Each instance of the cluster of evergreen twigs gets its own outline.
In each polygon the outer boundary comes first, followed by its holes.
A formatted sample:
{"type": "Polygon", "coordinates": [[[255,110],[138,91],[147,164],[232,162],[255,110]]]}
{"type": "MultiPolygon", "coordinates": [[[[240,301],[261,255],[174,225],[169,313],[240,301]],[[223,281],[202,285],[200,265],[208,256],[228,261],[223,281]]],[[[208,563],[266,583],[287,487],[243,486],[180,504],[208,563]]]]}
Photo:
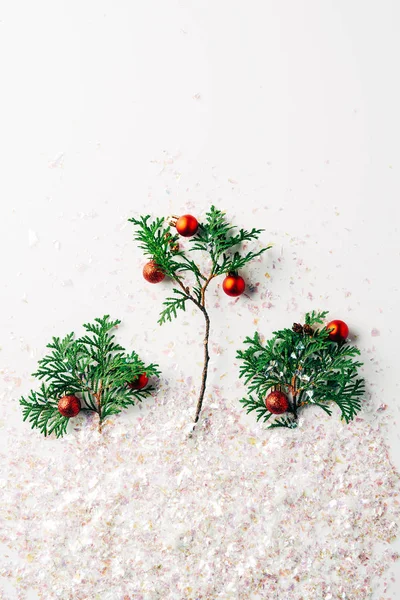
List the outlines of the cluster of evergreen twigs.
{"type": "Polygon", "coordinates": [[[76,340],[72,332],[62,339],[55,337],[47,346],[50,352],[39,361],[37,370],[33,375],[43,382],[38,391],[32,390],[26,398],[22,397],[19,402],[23,408],[23,419],[28,420],[33,428],[38,428],[45,436],[54,433],[58,438],[65,434],[69,418],[59,414],[58,403],[60,397],[71,394],[80,397],[83,411],[93,411],[99,415],[99,427],[108,416],[120,413],[122,409],[134,404],[150,394],[154,389],[151,385],[139,390],[131,389],[127,384],[145,372],[148,377],[160,375],[156,364],[145,365],[135,351],[127,354],[122,346],[117,343],[111,331],[120,324],[119,320],[113,321],[107,315],[95,319],[94,323],[84,324],[85,334],[76,340]]]}
{"type": "Polygon", "coordinates": [[[278,390],[286,393],[290,401],[288,412],[283,416],[274,418],[269,427],[296,427],[299,410],[308,405],[318,406],[331,416],[330,403],[335,403],[341,411],[341,418],[349,423],[361,408],[360,398],[365,392],[364,381],[358,377],[357,372],[362,363],[354,359],[361,353],[357,348],[345,342],[332,342],[329,338],[329,332],[325,327],[315,328],[314,325],[323,325],[327,312],[313,312],[305,318],[309,333],[303,331],[297,332],[289,328],[274,332],[274,337],[263,344],[257,332],[253,338],[247,337],[244,341],[248,348],[238,351],[237,356],[242,362],[239,373],[248,387],[248,396],[241,400],[248,413],[255,411],[258,419],[267,422],[274,415],[266,409],[265,399],[270,390],[278,390]]]}

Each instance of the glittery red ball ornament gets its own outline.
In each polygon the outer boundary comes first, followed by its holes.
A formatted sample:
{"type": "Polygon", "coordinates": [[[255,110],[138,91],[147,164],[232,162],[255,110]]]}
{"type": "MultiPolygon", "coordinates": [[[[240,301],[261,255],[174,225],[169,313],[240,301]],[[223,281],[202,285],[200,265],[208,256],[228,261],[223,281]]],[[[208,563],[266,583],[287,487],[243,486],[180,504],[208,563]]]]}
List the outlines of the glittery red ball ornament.
{"type": "Polygon", "coordinates": [[[240,295],[244,292],[246,286],[244,280],[241,276],[234,274],[229,274],[224,280],[222,286],[224,291],[227,295],[232,297],[236,297],[240,295]]]}
{"type": "Polygon", "coordinates": [[[66,395],[61,397],[58,403],[58,412],[65,417],[74,417],[80,412],[81,408],[81,403],[78,397],[74,395],[66,395]]]}
{"type": "Polygon", "coordinates": [[[272,391],[267,397],[265,401],[266,407],[268,411],[274,414],[280,414],[285,413],[288,409],[289,404],[287,396],[283,392],[279,391],[272,391]]]}
{"type": "Polygon", "coordinates": [[[193,216],[188,214],[180,217],[176,222],[175,226],[179,234],[184,237],[190,237],[194,235],[197,231],[199,225],[197,219],[193,216]]]}
{"type": "Polygon", "coordinates": [[[143,269],[143,277],[149,282],[154,284],[162,281],[165,277],[165,275],[159,266],[153,261],[149,261],[151,262],[146,263],[143,269]]]}
{"type": "Polygon", "coordinates": [[[148,383],[149,379],[144,372],[137,377],[135,379],[128,383],[128,387],[134,390],[140,390],[144,388],[148,383]]]}
{"type": "Polygon", "coordinates": [[[347,325],[344,321],[340,320],[332,320],[325,328],[330,331],[329,335],[329,339],[336,342],[345,341],[347,338],[349,333],[349,329],[347,325]]]}

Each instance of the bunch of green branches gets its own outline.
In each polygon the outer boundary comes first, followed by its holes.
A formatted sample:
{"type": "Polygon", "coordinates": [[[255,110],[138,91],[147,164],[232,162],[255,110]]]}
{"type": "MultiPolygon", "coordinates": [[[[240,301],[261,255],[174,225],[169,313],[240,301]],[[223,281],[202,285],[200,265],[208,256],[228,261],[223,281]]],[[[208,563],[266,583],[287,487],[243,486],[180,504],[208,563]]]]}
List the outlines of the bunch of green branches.
{"type": "Polygon", "coordinates": [[[43,382],[38,391],[32,390],[26,398],[22,397],[19,401],[23,410],[23,421],[28,420],[33,428],[37,428],[46,436],[52,433],[58,438],[66,433],[69,418],[62,415],[58,410],[58,400],[65,395],[76,395],[80,399],[83,411],[93,411],[99,415],[99,431],[101,431],[103,421],[111,415],[120,413],[124,409],[151,394],[154,389],[151,385],[139,390],[131,389],[128,384],[144,373],[149,377],[159,375],[158,365],[154,364],[146,365],[135,352],[127,354],[122,346],[115,342],[115,335],[110,332],[120,324],[120,320],[111,321],[108,314],[101,318],[96,318],[94,323],[83,324],[86,333],[76,340],[73,332],[62,338],[54,337],[47,347],[51,351],[39,361],[37,371],[32,375],[43,382]]]}
{"type": "Polygon", "coordinates": [[[188,301],[194,304],[203,314],[205,321],[204,352],[204,363],[200,390],[195,413],[194,424],[199,419],[206,387],[209,358],[210,317],[206,307],[206,291],[211,281],[218,276],[229,273],[235,273],[272,246],[265,247],[257,251],[240,252],[238,249],[242,243],[257,240],[263,229],[243,230],[226,222],[225,213],[212,205],[203,223],[199,223],[198,232],[189,240],[190,246],[188,252],[202,251],[208,255],[210,267],[207,273],[203,273],[197,264],[185,250],[178,246],[179,235],[172,232],[169,223],[162,217],[151,220],[150,215],[129,219],[136,227],[134,238],[139,244],[145,255],[155,262],[165,275],[175,282],[178,287],[173,288],[173,295],[165,299],[158,323],[162,324],[176,317],[179,310],[185,310],[188,301]],[[191,288],[187,283],[186,278],[189,271],[192,275],[193,281],[191,288]]]}
{"type": "Polygon", "coordinates": [[[288,395],[289,407],[286,416],[275,418],[269,427],[296,427],[299,410],[308,405],[317,405],[331,416],[332,411],[329,405],[333,402],[339,407],[342,419],[349,423],[361,408],[361,398],[365,392],[364,381],[358,377],[358,370],[363,364],[355,359],[360,353],[358,349],[345,342],[332,342],[329,338],[329,332],[325,327],[317,328],[312,327],[323,324],[328,312],[314,312],[306,314],[305,327],[298,327],[299,331],[292,329],[285,329],[274,332],[274,337],[263,344],[258,333],[252,338],[248,337],[243,341],[248,347],[244,350],[239,350],[236,355],[242,362],[239,373],[248,387],[248,396],[241,400],[248,413],[255,411],[258,420],[268,421],[273,415],[267,410],[265,402],[266,396],[270,391],[279,390],[288,395]]]}

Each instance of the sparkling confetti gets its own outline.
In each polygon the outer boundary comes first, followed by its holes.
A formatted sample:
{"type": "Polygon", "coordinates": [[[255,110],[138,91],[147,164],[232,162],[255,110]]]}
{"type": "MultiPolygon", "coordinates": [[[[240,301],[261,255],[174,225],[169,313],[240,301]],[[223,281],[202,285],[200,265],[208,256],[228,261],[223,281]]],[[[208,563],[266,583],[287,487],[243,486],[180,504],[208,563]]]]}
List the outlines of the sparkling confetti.
{"type": "Polygon", "coordinates": [[[86,416],[76,418],[68,436],[60,440],[44,439],[27,427],[22,432],[9,425],[8,415],[19,408],[10,399],[18,396],[19,380],[4,372],[2,436],[6,436],[11,452],[0,454],[0,486],[2,490],[0,540],[5,549],[0,574],[17,595],[5,597],[25,599],[33,589],[41,600],[77,598],[109,600],[202,599],[279,600],[370,599],[374,584],[397,557],[390,545],[399,530],[399,476],[391,464],[378,420],[359,419],[348,426],[310,407],[296,430],[268,431],[260,424],[242,423],[239,408],[225,399],[221,387],[211,387],[200,425],[192,437],[188,437],[195,398],[187,398],[191,379],[177,373],[180,387],[162,388],[153,404],[143,404],[136,412],[110,422],[100,437],[95,421],[86,416]]]}

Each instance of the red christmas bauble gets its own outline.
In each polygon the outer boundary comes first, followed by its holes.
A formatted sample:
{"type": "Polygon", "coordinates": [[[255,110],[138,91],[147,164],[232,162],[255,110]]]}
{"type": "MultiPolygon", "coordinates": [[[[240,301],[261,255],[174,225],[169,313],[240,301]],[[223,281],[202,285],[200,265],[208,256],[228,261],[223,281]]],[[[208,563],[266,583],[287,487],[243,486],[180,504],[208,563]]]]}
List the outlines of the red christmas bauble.
{"type": "Polygon", "coordinates": [[[159,266],[153,261],[149,261],[151,262],[146,263],[143,269],[143,277],[149,282],[154,284],[162,281],[165,277],[165,275],[159,266]]]}
{"type": "Polygon", "coordinates": [[[184,237],[188,237],[193,236],[197,232],[198,228],[198,223],[197,219],[193,216],[189,214],[180,217],[176,222],[176,228],[179,234],[184,237]]]}
{"type": "Polygon", "coordinates": [[[266,407],[268,411],[274,414],[283,414],[288,410],[289,404],[287,396],[281,391],[272,391],[267,397],[265,401],[266,407]]]}
{"type": "Polygon", "coordinates": [[[236,297],[240,295],[244,292],[246,286],[244,280],[241,276],[233,274],[229,274],[224,280],[222,286],[224,291],[227,295],[232,297],[236,297]]]}
{"type": "Polygon", "coordinates": [[[58,406],[58,412],[65,417],[74,417],[80,412],[81,408],[81,403],[78,397],[74,395],[65,395],[59,399],[58,406]]]}
{"type": "Polygon", "coordinates": [[[349,329],[347,325],[344,321],[340,320],[332,320],[326,327],[327,330],[330,330],[329,337],[330,340],[335,342],[344,341],[347,339],[349,333],[349,329]]]}
{"type": "Polygon", "coordinates": [[[144,388],[148,383],[149,379],[144,372],[137,377],[135,379],[128,383],[128,387],[134,390],[140,390],[144,388]]]}

